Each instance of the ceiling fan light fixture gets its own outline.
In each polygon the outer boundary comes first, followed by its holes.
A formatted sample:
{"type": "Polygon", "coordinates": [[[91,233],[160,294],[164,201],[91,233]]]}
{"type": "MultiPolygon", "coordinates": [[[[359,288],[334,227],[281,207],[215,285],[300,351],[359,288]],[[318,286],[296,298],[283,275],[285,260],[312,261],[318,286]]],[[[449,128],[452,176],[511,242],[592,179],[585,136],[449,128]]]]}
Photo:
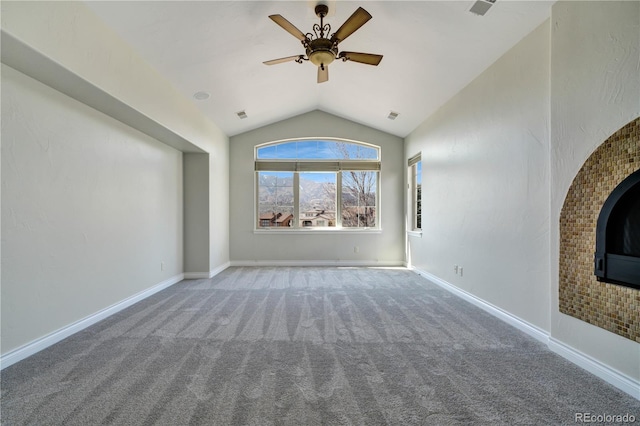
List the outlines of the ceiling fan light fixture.
{"type": "Polygon", "coordinates": [[[332,52],[328,51],[321,50],[313,52],[309,55],[309,59],[314,65],[318,66],[322,66],[322,65],[326,66],[334,61],[335,57],[332,52]]]}
{"type": "Polygon", "coordinates": [[[310,42],[306,51],[308,58],[315,66],[328,65],[334,61],[337,55],[337,48],[334,47],[334,43],[325,38],[318,38],[320,39],[315,39],[310,42]]]}

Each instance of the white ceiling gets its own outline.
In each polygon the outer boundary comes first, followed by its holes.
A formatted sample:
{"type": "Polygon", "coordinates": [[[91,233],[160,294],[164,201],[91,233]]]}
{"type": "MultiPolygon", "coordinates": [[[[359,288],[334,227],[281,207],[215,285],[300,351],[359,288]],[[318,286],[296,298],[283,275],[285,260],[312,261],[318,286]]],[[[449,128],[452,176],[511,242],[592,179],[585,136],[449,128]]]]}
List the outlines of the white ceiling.
{"type": "Polygon", "coordinates": [[[268,66],[263,61],[305,53],[300,42],[268,18],[272,14],[280,14],[306,34],[318,20],[313,10],[318,1],[87,1],[89,7],[227,134],[231,136],[313,110],[318,109],[401,137],[405,136],[549,16],[552,1],[530,1],[498,0],[483,17],[468,12],[475,1],[329,1],[330,16],[325,19],[334,32],[360,5],[374,17],[340,45],[340,50],[381,54],[385,56],[377,67],[357,63],[336,61],[329,68],[329,82],[316,84],[316,67],[308,61],[302,64],[291,62],[268,66]],[[200,91],[210,92],[211,97],[203,102],[194,99],[193,94],[200,91]],[[395,121],[387,119],[390,110],[400,113],[395,121]],[[235,113],[245,110],[248,118],[240,120],[235,113]]]}

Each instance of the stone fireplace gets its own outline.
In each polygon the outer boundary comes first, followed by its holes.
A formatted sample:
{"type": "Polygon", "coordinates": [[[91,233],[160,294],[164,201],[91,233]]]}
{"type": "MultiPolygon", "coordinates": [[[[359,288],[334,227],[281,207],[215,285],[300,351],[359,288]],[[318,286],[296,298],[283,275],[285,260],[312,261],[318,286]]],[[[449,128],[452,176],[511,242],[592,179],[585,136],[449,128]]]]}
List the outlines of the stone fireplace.
{"type": "Polygon", "coordinates": [[[587,160],[576,176],[567,194],[560,217],[559,306],[561,312],[640,343],[640,286],[634,284],[634,278],[640,263],[633,263],[637,256],[637,223],[634,218],[638,208],[637,197],[640,187],[636,180],[640,178],[640,117],[620,129],[599,146],[587,160]],[[623,263],[622,271],[607,277],[607,272],[617,269],[616,263],[623,263]],[[601,226],[609,219],[616,222],[610,226],[601,226]],[[630,209],[632,216],[628,221],[624,211],[630,209]],[[616,200],[621,202],[616,208],[616,200]]]}

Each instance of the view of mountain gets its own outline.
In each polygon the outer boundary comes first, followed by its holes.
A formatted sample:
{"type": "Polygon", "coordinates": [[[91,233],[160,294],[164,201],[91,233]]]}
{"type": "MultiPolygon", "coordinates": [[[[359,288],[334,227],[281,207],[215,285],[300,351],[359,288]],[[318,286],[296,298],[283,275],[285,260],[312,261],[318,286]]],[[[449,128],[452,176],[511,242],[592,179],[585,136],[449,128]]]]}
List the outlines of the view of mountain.
{"type": "MultiPolygon", "coordinates": [[[[342,215],[341,222],[343,227],[375,227],[376,215],[376,172],[348,172],[342,174],[342,215]]],[[[335,174],[323,173],[299,173],[299,211],[301,215],[311,212],[322,212],[326,211],[329,219],[337,212],[335,174]]],[[[259,176],[259,215],[278,213],[286,215],[294,213],[294,201],[293,172],[261,172],[259,176]]],[[[310,222],[309,226],[319,226],[310,222]]]]}
{"type": "MultiPolygon", "coordinates": [[[[259,183],[259,199],[260,205],[269,206],[268,210],[272,210],[272,205],[287,206],[293,206],[293,177],[280,177],[273,174],[261,173],[259,183]]],[[[301,210],[319,209],[323,209],[335,211],[335,184],[307,179],[301,176],[299,192],[301,210]]]]}

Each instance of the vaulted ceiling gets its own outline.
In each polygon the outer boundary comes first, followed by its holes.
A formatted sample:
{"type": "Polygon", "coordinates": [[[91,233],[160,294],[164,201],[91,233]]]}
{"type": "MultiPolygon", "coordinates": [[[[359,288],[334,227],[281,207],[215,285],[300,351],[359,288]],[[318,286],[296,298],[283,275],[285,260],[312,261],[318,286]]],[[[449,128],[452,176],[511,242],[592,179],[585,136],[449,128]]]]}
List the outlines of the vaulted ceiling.
{"type": "Polygon", "coordinates": [[[309,62],[290,62],[268,66],[263,61],[305,53],[300,41],[267,18],[273,14],[280,14],[303,32],[311,32],[314,24],[320,22],[313,12],[318,1],[291,1],[88,1],[87,5],[110,27],[227,134],[231,136],[313,110],[318,109],[401,137],[405,136],[549,16],[552,2],[498,0],[483,17],[469,12],[476,1],[321,1],[329,6],[329,14],[325,20],[335,31],[360,6],[374,17],[340,45],[340,50],[383,54],[382,61],[378,67],[352,62],[334,61],[329,68],[329,82],[316,83],[316,67],[309,62]],[[193,95],[204,91],[211,96],[205,100],[196,100],[193,95]],[[386,118],[392,110],[400,115],[394,120],[386,118]],[[238,118],[239,111],[246,111],[246,119],[238,118]]]}

